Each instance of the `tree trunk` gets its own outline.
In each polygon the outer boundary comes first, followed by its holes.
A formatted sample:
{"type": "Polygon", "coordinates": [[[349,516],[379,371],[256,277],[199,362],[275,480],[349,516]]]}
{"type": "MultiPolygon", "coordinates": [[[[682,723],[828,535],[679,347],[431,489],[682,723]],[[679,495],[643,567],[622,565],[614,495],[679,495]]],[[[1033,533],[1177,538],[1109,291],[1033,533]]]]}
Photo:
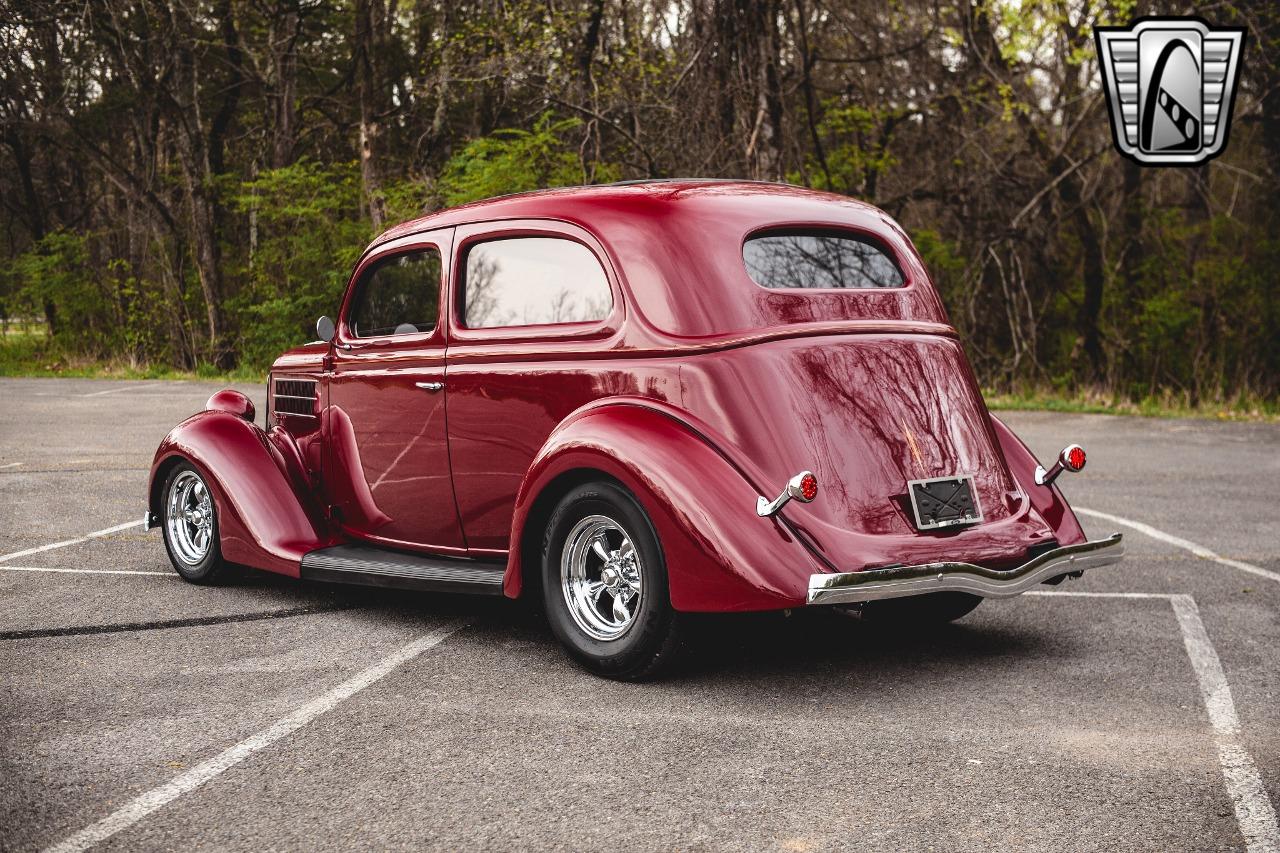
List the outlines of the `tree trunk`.
{"type": "Polygon", "coordinates": [[[1084,205],[1078,205],[1073,224],[1083,253],[1083,297],[1078,315],[1077,324],[1084,352],[1088,360],[1089,377],[1096,382],[1104,377],[1104,356],[1102,348],[1099,321],[1103,302],[1105,275],[1101,241],[1084,205]]]}
{"type": "Polygon", "coordinates": [[[818,130],[819,116],[819,108],[813,78],[813,69],[815,62],[814,51],[809,42],[808,25],[808,12],[803,0],[795,0],[797,43],[801,61],[801,86],[805,100],[806,123],[814,153],[823,174],[824,182],[822,189],[834,190],[823,141],[818,130]]]}
{"type": "Polygon", "coordinates": [[[359,145],[362,185],[374,234],[382,232],[385,222],[385,202],[382,192],[382,178],[379,167],[380,139],[382,132],[380,111],[379,36],[387,13],[381,0],[358,0],[356,5],[354,50],[355,72],[360,112],[359,127],[359,145]]]}
{"type": "MultiPolygon", "coordinates": [[[[1144,203],[1142,192],[1143,182],[1143,167],[1125,158],[1122,167],[1123,173],[1122,190],[1123,194],[1122,227],[1124,246],[1120,258],[1120,273],[1123,292],[1123,315],[1132,321],[1139,317],[1142,294],[1142,268],[1146,256],[1143,235],[1144,203]]],[[[1135,349],[1137,335],[1131,330],[1124,347],[1124,375],[1136,376],[1137,359],[1135,349]]]]}
{"type": "Polygon", "coordinates": [[[226,171],[224,160],[225,139],[230,126],[236,115],[240,97],[246,83],[243,65],[243,54],[233,12],[231,0],[219,0],[214,13],[219,22],[227,66],[229,70],[228,81],[224,84],[222,102],[211,122],[209,134],[209,160],[212,173],[221,174],[226,171]]]}
{"type": "Polygon", "coordinates": [[[210,361],[221,368],[229,368],[234,360],[225,337],[225,323],[222,305],[222,276],[215,192],[208,148],[204,134],[192,22],[178,17],[174,30],[176,54],[175,73],[174,122],[181,130],[178,152],[188,210],[187,225],[189,241],[194,248],[197,272],[206,307],[207,350],[210,361]]]}
{"type": "Polygon", "coordinates": [[[760,73],[758,82],[760,106],[764,111],[765,121],[758,146],[761,177],[767,180],[782,180],[782,150],[780,142],[783,133],[784,113],[780,71],[782,35],[779,31],[778,21],[780,13],[775,0],[758,0],[757,11],[759,18],[757,32],[760,73]]]}
{"type": "Polygon", "coordinates": [[[275,86],[270,98],[272,118],[272,141],[271,162],[272,168],[281,168],[293,164],[297,133],[297,115],[296,108],[297,86],[297,46],[301,31],[300,0],[286,0],[274,26],[272,36],[273,73],[275,86]]]}
{"type": "Polygon", "coordinates": [[[592,79],[592,65],[599,42],[601,26],[604,14],[605,0],[593,0],[588,16],[586,29],[577,53],[576,61],[577,71],[583,86],[585,94],[590,94],[592,79]]]}

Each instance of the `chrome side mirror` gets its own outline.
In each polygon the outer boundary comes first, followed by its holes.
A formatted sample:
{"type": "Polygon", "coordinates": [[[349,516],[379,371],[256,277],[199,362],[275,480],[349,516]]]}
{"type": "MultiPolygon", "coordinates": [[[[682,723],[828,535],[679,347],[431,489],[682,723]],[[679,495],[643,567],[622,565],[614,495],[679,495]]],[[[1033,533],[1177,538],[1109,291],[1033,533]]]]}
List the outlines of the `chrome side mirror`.
{"type": "Polygon", "coordinates": [[[326,315],[321,317],[317,320],[316,327],[317,336],[319,340],[328,343],[332,342],[336,334],[336,326],[333,320],[326,315]]]}

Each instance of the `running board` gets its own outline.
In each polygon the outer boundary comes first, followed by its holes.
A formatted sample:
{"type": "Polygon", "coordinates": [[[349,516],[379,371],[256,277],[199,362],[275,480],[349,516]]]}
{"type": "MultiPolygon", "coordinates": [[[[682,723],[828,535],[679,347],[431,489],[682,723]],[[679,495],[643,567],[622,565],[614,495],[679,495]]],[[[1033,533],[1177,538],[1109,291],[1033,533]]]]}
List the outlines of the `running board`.
{"type": "Polygon", "coordinates": [[[501,595],[505,563],[419,555],[360,545],[338,545],[309,552],[302,557],[300,575],[304,579],[415,590],[490,595],[501,595]]]}

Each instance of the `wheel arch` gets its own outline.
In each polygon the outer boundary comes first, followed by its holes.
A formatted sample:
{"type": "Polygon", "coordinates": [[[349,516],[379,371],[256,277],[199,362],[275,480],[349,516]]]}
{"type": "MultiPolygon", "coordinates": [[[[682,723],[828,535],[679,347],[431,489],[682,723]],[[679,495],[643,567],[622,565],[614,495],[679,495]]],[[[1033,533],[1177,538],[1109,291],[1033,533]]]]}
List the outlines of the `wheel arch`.
{"type": "Polygon", "coordinates": [[[289,466],[263,430],[239,417],[221,410],[206,410],[177,425],[162,441],[154,457],[149,478],[147,523],[150,528],[161,522],[164,485],[173,467],[184,461],[194,465],[212,492],[218,519],[220,545],[224,560],[297,577],[302,554],[331,543],[321,516],[310,495],[300,493],[288,471],[289,466]]]}
{"type": "Polygon", "coordinates": [[[567,470],[555,476],[543,486],[531,503],[519,537],[520,567],[534,567],[532,571],[526,572],[521,569],[520,595],[535,597],[541,592],[541,574],[537,570],[541,554],[542,539],[551,516],[559,502],[575,488],[589,483],[604,481],[626,488],[618,479],[598,468],[582,467],[567,470]]]}
{"type": "Polygon", "coordinates": [[[542,538],[551,510],[570,489],[592,480],[608,480],[631,492],[649,517],[664,552],[673,608],[685,611],[729,611],[780,609],[805,603],[809,575],[822,570],[810,553],[778,519],[760,518],[754,512],[756,489],[720,449],[675,412],[646,400],[612,399],[594,403],[572,414],[553,432],[527,472],[516,500],[504,593],[516,599],[538,583],[542,538]]]}
{"type": "Polygon", "coordinates": [[[162,523],[162,507],[164,487],[173,469],[184,461],[190,461],[180,454],[175,452],[156,463],[150,478],[148,500],[148,510],[146,518],[146,529],[153,529],[162,523]]]}

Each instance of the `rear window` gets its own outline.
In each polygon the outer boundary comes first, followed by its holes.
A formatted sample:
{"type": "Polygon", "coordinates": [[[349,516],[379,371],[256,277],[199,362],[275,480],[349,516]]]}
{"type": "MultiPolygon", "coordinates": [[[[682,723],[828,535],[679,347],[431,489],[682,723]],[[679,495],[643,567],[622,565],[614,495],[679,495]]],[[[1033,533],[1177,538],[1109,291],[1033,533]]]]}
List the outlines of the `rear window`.
{"type": "Polygon", "coordinates": [[[772,232],[748,238],[743,247],[743,258],[748,273],[759,286],[771,289],[861,289],[902,287],[905,283],[904,276],[888,252],[870,239],[844,232],[805,231],[801,232],[772,232]]]}

